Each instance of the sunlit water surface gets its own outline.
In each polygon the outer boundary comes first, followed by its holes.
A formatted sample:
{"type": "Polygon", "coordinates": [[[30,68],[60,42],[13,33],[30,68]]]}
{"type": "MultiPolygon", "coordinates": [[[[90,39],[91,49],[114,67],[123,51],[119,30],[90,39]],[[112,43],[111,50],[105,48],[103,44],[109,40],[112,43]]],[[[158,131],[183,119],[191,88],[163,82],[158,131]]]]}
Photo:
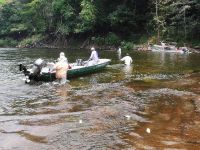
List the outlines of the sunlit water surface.
{"type": "MultiPolygon", "coordinates": [[[[72,62],[79,58],[86,60],[90,54],[89,50],[36,49],[22,49],[0,48],[0,149],[5,150],[36,150],[40,149],[44,150],[55,149],[59,150],[74,149],[137,149],[194,150],[200,150],[200,61],[200,54],[182,54],[143,52],[129,52],[134,61],[132,66],[126,67],[119,61],[119,57],[115,51],[98,51],[101,58],[107,58],[112,59],[111,63],[106,69],[94,74],[72,79],[68,84],[61,86],[55,83],[40,83],[33,85],[24,84],[24,76],[19,71],[17,65],[21,63],[28,65],[34,62],[37,58],[41,58],[47,61],[52,61],[56,59],[61,51],[64,51],[70,62],[72,62]]],[[[126,53],[127,52],[122,52],[122,56],[126,53]]]]}

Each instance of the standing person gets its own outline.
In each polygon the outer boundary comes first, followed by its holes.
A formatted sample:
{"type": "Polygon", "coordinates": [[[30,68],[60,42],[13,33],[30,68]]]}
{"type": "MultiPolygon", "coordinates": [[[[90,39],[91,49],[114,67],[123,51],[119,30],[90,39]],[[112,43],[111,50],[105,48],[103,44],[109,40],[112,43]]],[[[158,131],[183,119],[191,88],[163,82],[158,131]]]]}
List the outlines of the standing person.
{"type": "Polygon", "coordinates": [[[68,64],[68,61],[66,57],[65,58],[65,53],[64,52],[60,52],[59,58],[56,60],[60,61],[58,60],[63,60],[67,62],[68,64]]]}
{"type": "Polygon", "coordinates": [[[128,53],[127,52],[126,56],[121,59],[121,61],[124,61],[126,66],[127,64],[128,66],[131,65],[131,64],[133,61],[131,57],[130,57],[128,53]]]}
{"type": "Polygon", "coordinates": [[[58,61],[55,65],[56,74],[56,78],[57,78],[60,84],[65,84],[67,80],[67,76],[68,64],[67,59],[63,54],[65,53],[61,52],[60,55],[62,57],[59,57],[58,61]]]}
{"type": "Polygon", "coordinates": [[[99,57],[98,59],[98,54],[94,47],[91,48],[91,53],[90,57],[88,61],[88,65],[94,65],[98,63],[99,57]]]}
{"type": "Polygon", "coordinates": [[[118,57],[120,60],[121,58],[121,48],[119,47],[118,51],[117,49],[118,57]]]}

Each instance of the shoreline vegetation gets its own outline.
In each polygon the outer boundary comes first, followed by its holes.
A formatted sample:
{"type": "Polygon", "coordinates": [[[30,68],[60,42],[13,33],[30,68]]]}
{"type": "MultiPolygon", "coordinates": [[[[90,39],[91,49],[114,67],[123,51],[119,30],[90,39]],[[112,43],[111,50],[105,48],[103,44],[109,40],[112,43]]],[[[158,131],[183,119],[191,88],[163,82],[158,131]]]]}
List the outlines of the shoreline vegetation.
{"type": "Polygon", "coordinates": [[[155,44],[161,41],[177,43],[177,46],[186,46],[190,49],[193,49],[199,51],[200,47],[200,6],[198,0],[154,0],[150,1],[132,0],[127,1],[95,0],[79,0],[77,1],[61,0],[0,0],[0,47],[38,48],[87,48],[92,45],[97,47],[99,49],[117,49],[120,47],[127,50],[147,50],[147,43],[155,44]]]}
{"type": "MultiPolygon", "coordinates": [[[[0,39],[0,47],[3,48],[7,47],[26,48],[41,48],[58,49],[62,48],[77,49],[90,49],[91,46],[95,46],[97,49],[102,50],[117,50],[120,46],[122,49],[129,50],[148,51],[148,45],[149,41],[152,41],[152,39],[150,40],[146,38],[145,41],[132,41],[134,42],[126,41],[122,41],[118,40],[113,42],[109,42],[112,44],[108,44],[108,43],[104,37],[104,42],[101,42],[99,45],[98,41],[94,41],[95,37],[90,38],[86,38],[86,40],[82,39],[77,39],[77,40],[73,38],[71,39],[64,39],[67,41],[63,42],[53,41],[52,39],[46,40],[38,40],[38,36],[35,37],[37,38],[29,37],[21,41],[17,41],[10,39],[3,39],[5,40],[0,39]]],[[[200,52],[200,45],[195,44],[200,42],[192,43],[184,43],[180,42],[182,43],[178,43],[178,45],[182,46],[183,44],[188,47],[189,50],[193,52],[200,52]]],[[[153,44],[157,43],[154,40],[153,44]]]]}

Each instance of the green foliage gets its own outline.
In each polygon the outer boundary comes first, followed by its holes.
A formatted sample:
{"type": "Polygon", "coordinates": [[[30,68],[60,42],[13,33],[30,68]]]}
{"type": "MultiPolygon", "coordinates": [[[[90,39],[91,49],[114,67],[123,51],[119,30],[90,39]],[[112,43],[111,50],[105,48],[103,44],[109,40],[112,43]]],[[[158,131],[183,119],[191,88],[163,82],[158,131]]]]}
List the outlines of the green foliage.
{"type": "MultiPolygon", "coordinates": [[[[129,41],[139,42],[140,43],[147,39],[142,35],[148,34],[149,38],[153,35],[157,34],[160,39],[171,39],[177,41],[193,40],[200,39],[200,7],[199,0],[154,0],[150,1],[144,0],[97,0],[9,0],[11,1],[0,0],[0,37],[12,37],[18,40],[25,37],[30,37],[33,35],[46,35],[58,39],[63,39],[74,36],[75,37],[87,36],[89,37],[94,36],[93,41],[98,44],[115,45],[119,45],[121,39],[129,41]],[[138,35],[136,39],[134,35],[138,35]]],[[[128,49],[132,47],[131,42],[126,42],[122,45],[128,49]]],[[[23,42],[31,43],[31,38],[28,40],[23,42]]]]}
{"type": "Polygon", "coordinates": [[[133,11],[128,8],[124,5],[119,5],[121,6],[118,6],[116,10],[111,13],[110,12],[109,18],[111,25],[115,30],[118,30],[124,32],[124,31],[126,32],[131,31],[137,27],[137,25],[135,21],[136,21],[136,18],[135,11],[133,11]]]}
{"type": "Polygon", "coordinates": [[[13,24],[13,25],[10,29],[10,33],[19,33],[27,30],[29,28],[24,24],[13,24]]]}
{"type": "Polygon", "coordinates": [[[44,37],[42,35],[38,34],[39,35],[32,35],[32,36],[21,41],[19,44],[21,47],[26,47],[27,46],[34,45],[38,42],[42,40],[44,37]]]}
{"type": "Polygon", "coordinates": [[[157,40],[157,37],[156,36],[152,36],[148,39],[148,43],[152,44],[156,44],[157,40]]]}
{"type": "Polygon", "coordinates": [[[96,9],[91,0],[83,0],[81,3],[82,11],[81,9],[80,15],[81,19],[82,19],[88,22],[94,22],[96,17],[95,13],[96,15],[96,9]]]}
{"type": "MultiPolygon", "coordinates": [[[[7,2],[6,0],[0,0],[0,6],[6,4],[7,2]]],[[[9,2],[9,1],[8,1],[9,2]]]]}
{"type": "Polygon", "coordinates": [[[139,44],[144,43],[147,41],[148,41],[148,36],[144,35],[140,37],[138,42],[139,44]]]}
{"type": "Polygon", "coordinates": [[[135,46],[133,42],[129,42],[123,41],[121,43],[121,48],[125,50],[133,50],[135,46]]]}
{"type": "Polygon", "coordinates": [[[94,44],[99,45],[104,45],[105,43],[105,38],[103,37],[97,36],[99,37],[92,37],[92,39],[91,39],[94,44]]]}
{"type": "Polygon", "coordinates": [[[111,33],[106,34],[108,35],[104,37],[97,36],[99,37],[92,37],[92,40],[94,44],[100,45],[115,46],[119,46],[120,44],[120,39],[116,34],[109,32],[111,33]]]}
{"type": "Polygon", "coordinates": [[[32,34],[39,33],[44,33],[49,27],[49,21],[51,21],[50,17],[52,14],[52,10],[50,4],[48,0],[32,0],[31,2],[24,5],[24,11],[21,12],[23,18],[23,22],[27,22],[26,23],[29,29],[29,33],[30,31],[32,34]]]}
{"type": "Polygon", "coordinates": [[[199,0],[154,0],[152,4],[154,10],[155,6],[156,8],[155,2],[157,1],[158,3],[157,16],[155,12],[153,15],[152,15],[155,21],[156,20],[155,30],[153,31],[160,30],[160,33],[163,38],[172,38],[175,40],[189,40],[190,38],[195,39],[193,38],[197,39],[200,38],[200,30],[198,26],[200,25],[200,13],[199,8],[200,10],[199,0]]]}
{"type": "Polygon", "coordinates": [[[15,25],[19,23],[22,19],[21,20],[20,12],[21,8],[20,3],[16,2],[12,2],[14,3],[7,3],[4,5],[3,6],[1,10],[0,8],[0,35],[7,35],[11,34],[12,31],[11,30],[14,26],[15,25]]]}
{"type": "Polygon", "coordinates": [[[18,42],[17,41],[10,38],[5,38],[7,39],[0,39],[0,47],[8,47],[9,46],[13,47],[17,46],[18,42]]]}
{"type": "Polygon", "coordinates": [[[85,32],[91,30],[92,30],[96,20],[96,8],[92,1],[90,0],[82,0],[80,6],[81,4],[81,10],[79,14],[79,23],[77,25],[76,30],[75,28],[76,33],[85,32]]]}
{"type": "Polygon", "coordinates": [[[120,38],[115,34],[110,32],[106,37],[105,40],[105,44],[108,45],[115,45],[116,46],[120,44],[120,38]]]}
{"type": "Polygon", "coordinates": [[[58,0],[53,0],[52,4],[53,6],[54,14],[54,18],[53,18],[55,22],[58,22],[54,25],[55,27],[55,31],[56,35],[67,35],[74,32],[74,26],[76,25],[75,22],[76,18],[75,14],[74,9],[70,3],[70,1],[64,0],[56,1],[58,0]]]}

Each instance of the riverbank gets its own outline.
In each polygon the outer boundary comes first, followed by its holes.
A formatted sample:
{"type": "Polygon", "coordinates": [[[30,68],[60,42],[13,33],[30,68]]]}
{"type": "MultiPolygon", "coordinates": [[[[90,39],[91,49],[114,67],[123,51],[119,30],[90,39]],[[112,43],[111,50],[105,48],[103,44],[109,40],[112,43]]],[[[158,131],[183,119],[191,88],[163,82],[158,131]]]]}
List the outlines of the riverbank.
{"type": "MultiPolygon", "coordinates": [[[[111,44],[110,43],[105,41],[100,43],[98,40],[94,40],[95,38],[96,37],[90,38],[85,38],[87,39],[80,38],[78,39],[74,38],[62,40],[61,41],[50,39],[44,39],[46,38],[39,36],[41,35],[38,35],[28,38],[18,41],[9,38],[7,39],[1,39],[0,42],[0,47],[7,47],[26,48],[44,48],[57,49],[61,48],[74,49],[90,49],[90,47],[95,46],[97,49],[102,50],[117,50],[119,46],[120,47],[125,50],[129,50],[148,51],[148,46],[149,40],[146,36],[145,40],[139,41],[141,40],[135,41],[136,40],[128,41],[123,41],[119,40],[119,39],[113,42],[113,38],[111,44]]],[[[184,43],[186,46],[191,52],[198,53],[200,52],[200,44],[198,42],[194,43],[188,42],[189,43],[184,43]]],[[[180,43],[179,43],[177,44],[182,45],[184,45],[180,43]]]]}
{"type": "MultiPolygon", "coordinates": [[[[34,44],[23,46],[19,45],[15,47],[20,48],[48,48],[53,49],[51,48],[56,49],[64,48],[71,49],[90,49],[93,45],[96,49],[101,50],[112,50],[117,51],[118,49],[118,47],[117,46],[103,45],[100,46],[95,44],[89,44],[83,47],[80,45],[73,45],[64,47],[62,46],[57,46],[48,44],[36,43],[34,44]]],[[[148,46],[148,44],[144,43],[142,44],[133,44],[133,46],[118,46],[121,47],[123,49],[128,50],[145,51],[149,51],[148,46]]],[[[191,45],[187,47],[190,52],[195,53],[200,53],[200,46],[195,46],[191,45]]]]}

